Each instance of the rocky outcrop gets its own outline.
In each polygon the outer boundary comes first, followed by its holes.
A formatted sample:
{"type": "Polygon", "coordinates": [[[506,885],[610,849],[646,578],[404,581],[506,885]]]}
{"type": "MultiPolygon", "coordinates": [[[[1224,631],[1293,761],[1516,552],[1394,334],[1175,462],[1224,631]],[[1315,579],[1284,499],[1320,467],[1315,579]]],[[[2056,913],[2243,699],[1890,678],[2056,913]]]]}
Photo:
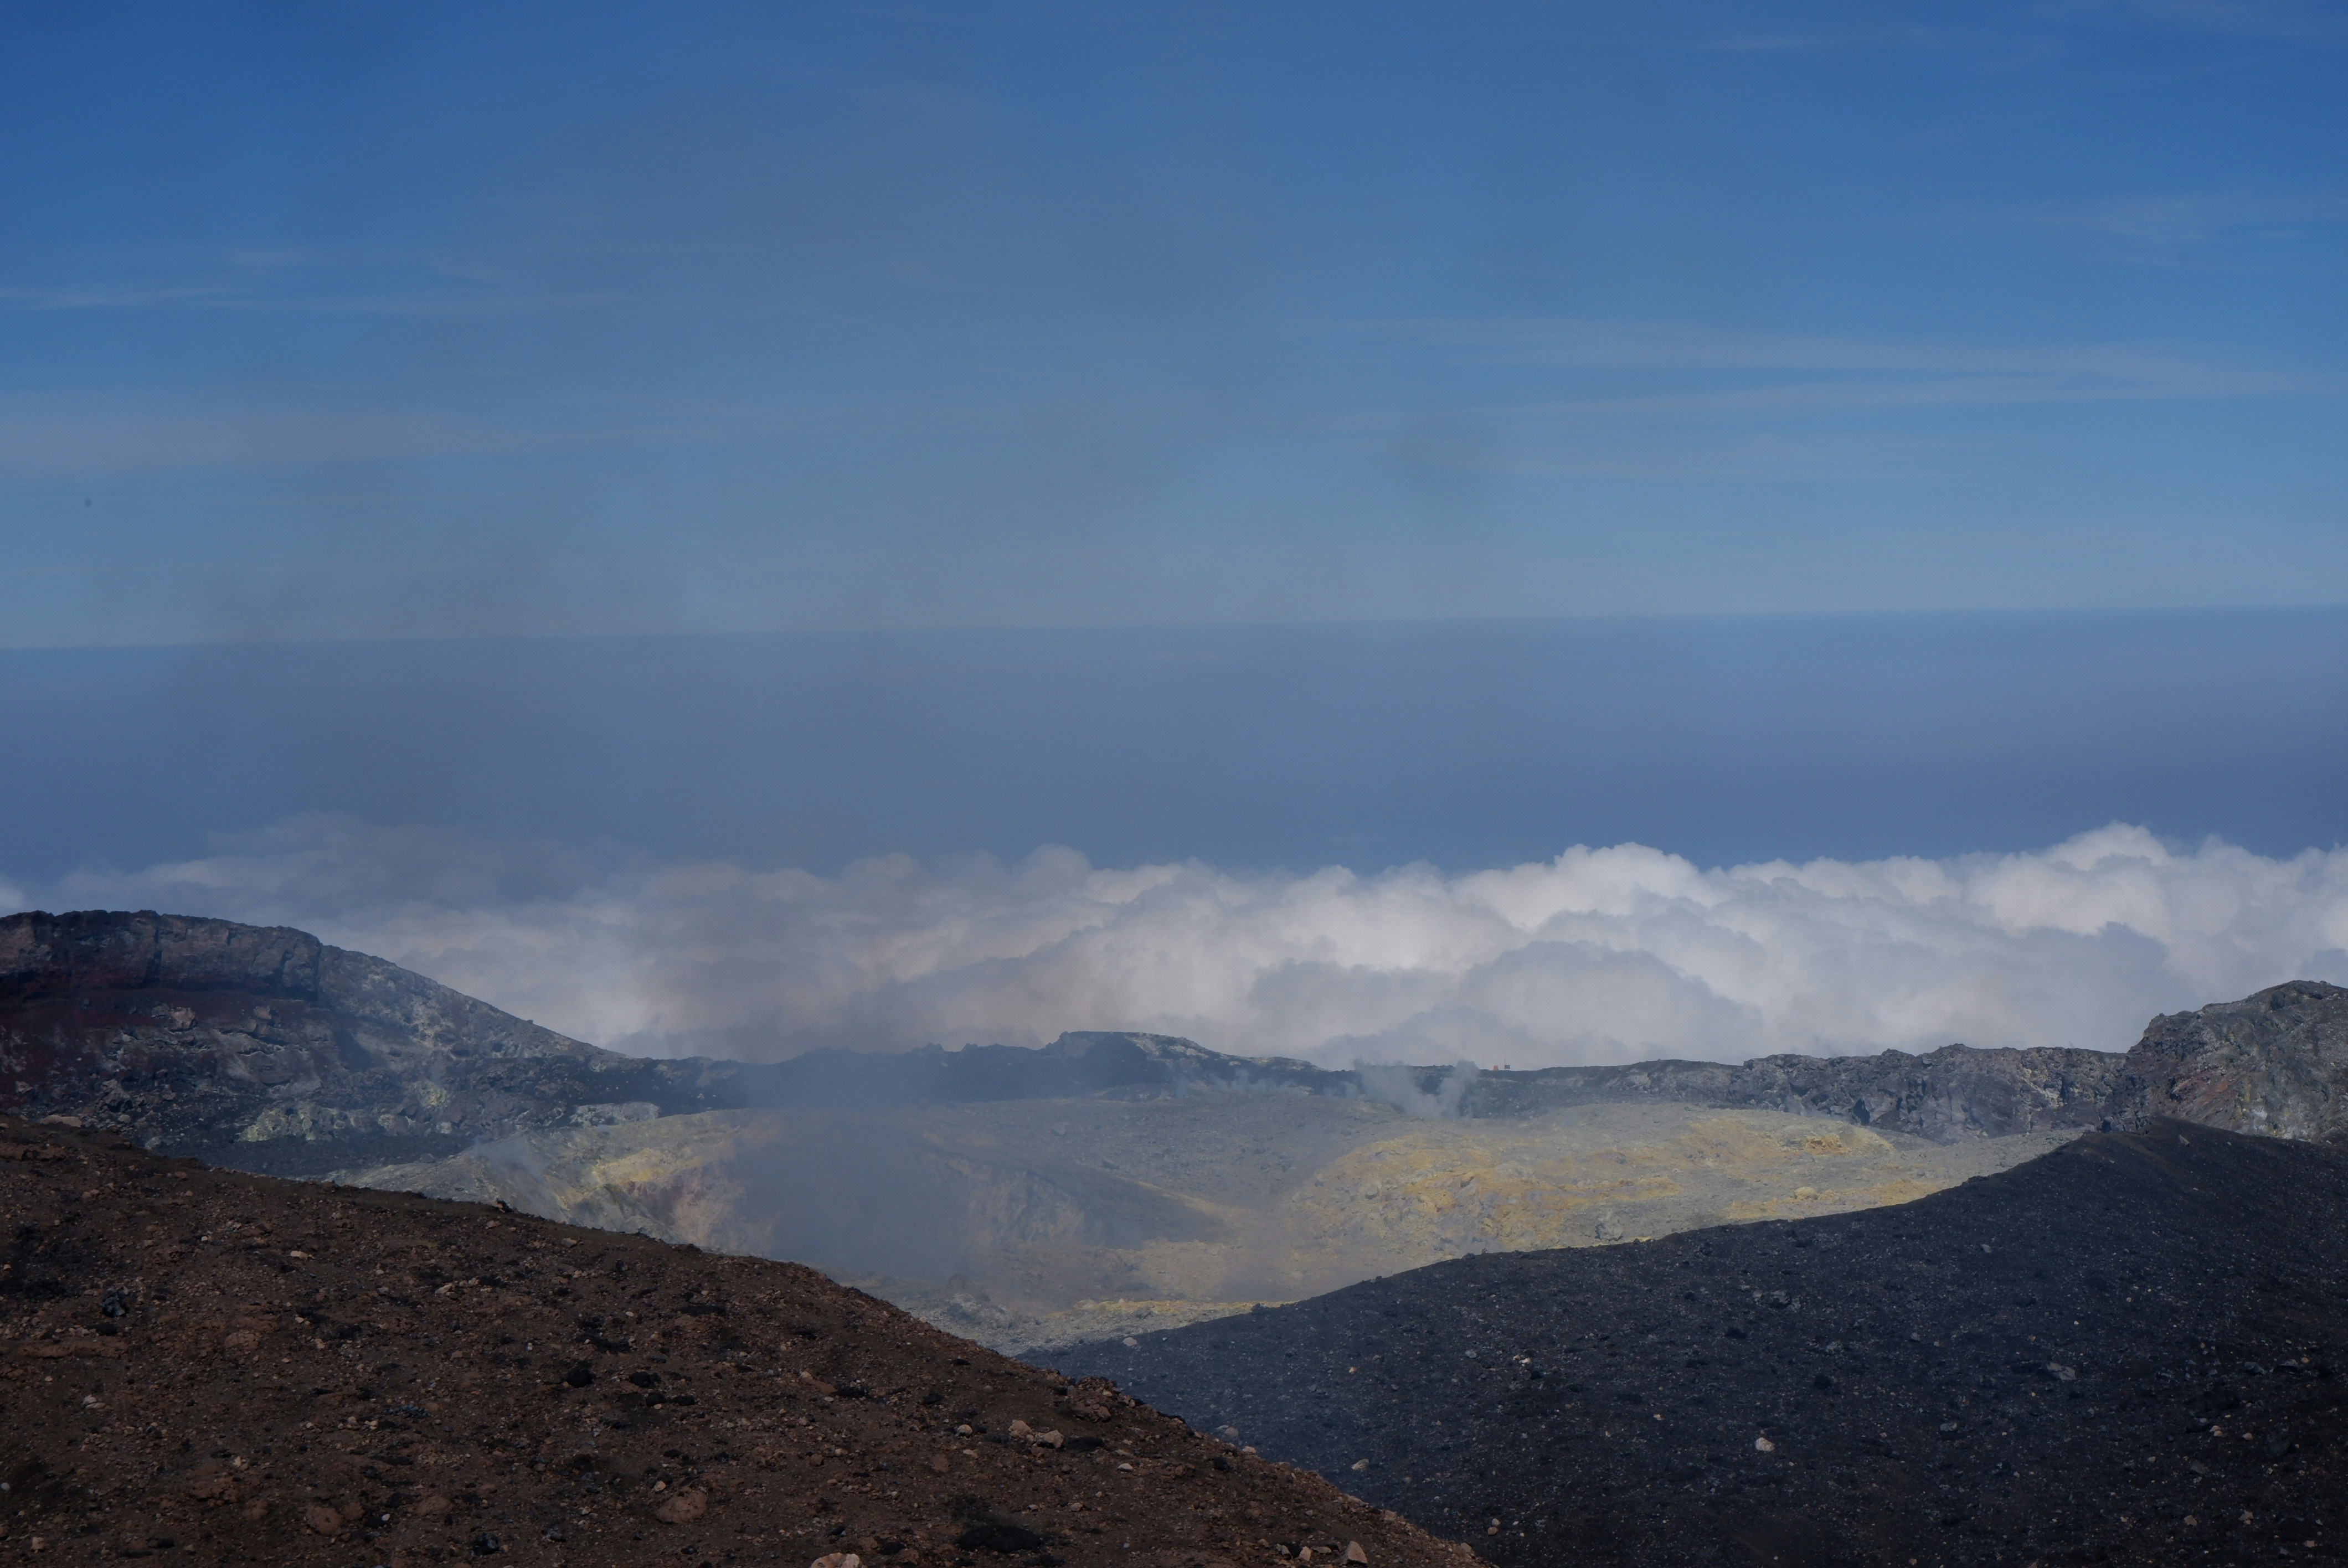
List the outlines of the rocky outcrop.
{"type": "Polygon", "coordinates": [[[255,927],[225,921],[139,914],[85,913],[54,916],[34,911],[0,919],[0,988],[14,999],[70,998],[166,986],[181,992],[239,992],[316,1001],[320,993],[324,947],[314,936],[286,927],[255,927]]]}
{"type": "Polygon", "coordinates": [[[2168,1116],[2244,1132],[2260,1132],[2299,1139],[2328,1139],[2348,1133],[2348,988],[2301,980],[2269,989],[2242,1000],[2156,1018],[2127,1057],[2109,1094],[2105,1114],[2114,1126],[2135,1129],[2155,1117],[2168,1116]]]}
{"type": "Polygon", "coordinates": [[[554,1126],[613,1124],[684,1112],[782,1106],[852,1107],[1104,1095],[1143,1098],[1210,1088],[1325,1089],[1343,1078],[1296,1061],[1232,1058],[1169,1036],[1073,1032],[1042,1050],[997,1046],[881,1054],[826,1050],[773,1064],[630,1058],[570,1039],[378,958],[331,947],[299,930],[148,912],[21,913],[0,919],[0,1112],[83,1118],[127,1132],[149,1148],[277,1174],[442,1159],[484,1142],[554,1126]]]}
{"type": "Polygon", "coordinates": [[[2125,1054],[2071,1049],[1981,1049],[1954,1044],[1921,1056],[1891,1050],[1866,1057],[1770,1056],[1736,1065],[1668,1060],[1622,1066],[1480,1073],[1463,1099],[1468,1115],[1531,1113],[1579,1103],[1652,1098],[1831,1117],[1942,1143],[2058,1129],[2134,1128],[2153,1117],[2174,1117],[2245,1132],[2321,1139],[2348,1132],[2348,989],[2316,981],[2293,981],[2236,1001],[2153,1019],[2138,1043],[2125,1054]]]}
{"type": "Polygon", "coordinates": [[[66,1114],[118,1127],[149,1147],[280,1173],[306,1173],[348,1162],[354,1140],[386,1157],[436,1158],[486,1138],[565,1121],[579,1108],[634,1101],[697,1111],[725,1101],[726,1084],[704,1082],[700,1063],[651,1062],[611,1053],[550,1031],[382,960],[335,948],[300,931],[154,913],[29,913],[0,919],[0,1110],[28,1115],[66,1114]]]}
{"type": "Polygon", "coordinates": [[[1205,1091],[1249,1090],[1331,1093],[1354,1092],[1352,1074],[1330,1071],[1293,1059],[1237,1057],[1211,1050],[1178,1037],[1117,1031],[1069,1031],[1042,1049],[973,1045],[949,1051],[935,1044],[901,1053],[823,1050],[754,1069],[758,1104],[843,1108],[1091,1097],[1144,1100],[1205,1091]]]}
{"type": "Polygon", "coordinates": [[[2126,1058],[2113,1053],[2065,1049],[1981,1049],[1953,1045],[1921,1056],[1893,1050],[1865,1057],[1816,1058],[1785,1054],[1738,1065],[1667,1060],[1628,1066],[1480,1073],[1466,1098],[1469,1114],[1535,1113],[1578,1103],[1651,1098],[1829,1117],[1943,1143],[2099,1124],[2126,1058]]]}

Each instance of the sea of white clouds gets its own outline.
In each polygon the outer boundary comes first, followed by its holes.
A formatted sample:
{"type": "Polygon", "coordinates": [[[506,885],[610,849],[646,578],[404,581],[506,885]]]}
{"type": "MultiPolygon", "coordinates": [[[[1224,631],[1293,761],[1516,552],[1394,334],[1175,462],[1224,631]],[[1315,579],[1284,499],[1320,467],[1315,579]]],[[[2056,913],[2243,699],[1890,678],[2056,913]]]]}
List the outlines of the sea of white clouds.
{"type": "Polygon", "coordinates": [[[2218,841],[2183,847],[2116,824],[2034,853],[1704,867],[1641,845],[1570,849],[1553,860],[1453,876],[1419,865],[1376,872],[1242,873],[1193,862],[1101,869],[1069,849],[1043,848],[1022,861],[869,859],[831,876],[733,865],[602,862],[557,845],[508,844],[308,816],[220,845],[211,856],[134,870],[85,869],[48,887],[0,882],[0,906],[150,908],[301,927],[341,946],[380,955],[577,1038],[642,1053],[779,1057],[823,1045],[889,1050],[932,1042],[1042,1042],[1068,1029],[1130,1029],[1185,1035],[1220,1050],[1320,1060],[1561,1064],[1675,1056],[1734,1061],[1779,1051],[1838,1053],[1943,1045],[2127,1047],[2150,1018],[2302,977],[2348,983],[2348,849],[2270,858],[2218,841]]]}

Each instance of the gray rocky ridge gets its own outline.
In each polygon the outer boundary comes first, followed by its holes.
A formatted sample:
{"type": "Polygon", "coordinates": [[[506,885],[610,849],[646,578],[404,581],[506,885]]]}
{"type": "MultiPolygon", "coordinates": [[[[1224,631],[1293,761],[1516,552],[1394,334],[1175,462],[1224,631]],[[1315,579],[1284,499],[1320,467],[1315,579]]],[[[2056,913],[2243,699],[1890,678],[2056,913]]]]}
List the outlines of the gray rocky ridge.
{"type": "MultiPolygon", "coordinates": [[[[881,1053],[819,1051],[778,1063],[635,1059],[573,1040],[380,959],[335,948],[302,931],[149,912],[26,913],[0,918],[0,1112],[71,1116],[120,1129],[148,1147],[281,1174],[437,1159],[519,1132],[743,1108],[871,1106],[1097,1097],[1144,1099],[1216,1090],[1381,1099],[1391,1075],[1326,1070],[1290,1059],[1234,1057],[1166,1036],[1073,1031],[1040,1050],[993,1046],[881,1053]]],[[[2322,1139],[2348,1131],[2348,989],[2297,980],[2198,1011],[2156,1018],[2130,1052],[1948,1046],[1926,1054],[1765,1058],[1736,1065],[1687,1061],[1477,1073],[1462,1086],[1445,1065],[1406,1070],[1423,1100],[1478,1119],[1535,1116],[1575,1105],[1653,1100],[1824,1117],[1943,1143],[2064,1129],[2130,1128],[2164,1114],[2246,1132],[2322,1139]]]]}

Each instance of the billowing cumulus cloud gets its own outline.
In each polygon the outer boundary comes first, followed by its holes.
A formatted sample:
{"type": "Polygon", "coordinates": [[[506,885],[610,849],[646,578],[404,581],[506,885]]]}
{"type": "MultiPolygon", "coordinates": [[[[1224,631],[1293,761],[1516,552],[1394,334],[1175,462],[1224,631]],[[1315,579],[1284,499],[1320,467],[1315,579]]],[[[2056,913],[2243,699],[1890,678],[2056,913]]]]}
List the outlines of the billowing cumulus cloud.
{"type": "Polygon", "coordinates": [[[1138,1029],[1186,1035],[1223,1050],[1302,1055],[1327,1062],[1465,1060],[1528,1066],[1674,1055],[1732,1061],[1776,1051],[1845,1052],[1965,1043],[2126,1048],[2150,1017],[2303,976],[2348,982],[2348,849],[2271,859],[2217,841],[2184,850],[2125,824],[2084,834],[2044,852],[1928,860],[1775,862],[1710,870],[1641,845],[1571,848],[1551,861],[1455,876],[1419,865],[1378,872],[1243,873],[1192,862],[1103,869],[1066,848],[1043,848],[1021,862],[869,859],[831,876],[726,864],[610,864],[560,846],[503,844],[307,817],[221,846],[213,856],[129,872],[86,870],[36,894],[52,907],[133,907],[298,925],[338,944],[384,956],[577,1037],[639,1052],[780,1057],[822,1044],[891,1050],[932,1041],[1043,1041],[1068,1029],[1138,1029]]]}

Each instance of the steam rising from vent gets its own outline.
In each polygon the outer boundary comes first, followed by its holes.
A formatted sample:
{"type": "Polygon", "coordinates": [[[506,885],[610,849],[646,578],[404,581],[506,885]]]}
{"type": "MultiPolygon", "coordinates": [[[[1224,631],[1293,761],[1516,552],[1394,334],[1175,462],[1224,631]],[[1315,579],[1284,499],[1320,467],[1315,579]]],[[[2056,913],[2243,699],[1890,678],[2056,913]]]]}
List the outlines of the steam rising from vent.
{"type": "Polygon", "coordinates": [[[1480,1071],[1474,1062],[1462,1062],[1432,1076],[1431,1086],[1424,1071],[1399,1064],[1365,1064],[1359,1071],[1359,1079],[1365,1098],[1394,1106],[1411,1117],[1445,1118],[1458,1116],[1467,1091],[1480,1071]]]}
{"type": "MultiPolygon", "coordinates": [[[[1506,1061],[1519,1067],[1678,1056],[1735,1061],[1761,1054],[2044,1044],[2126,1049],[2150,1017],[2302,977],[2348,982],[2348,850],[2271,858],[2213,841],[2188,852],[2118,824],[2033,854],[1750,865],[1713,870],[1639,845],[1570,849],[1553,861],[1455,876],[1419,864],[1382,872],[1238,873],[1193,862],[1101,869],[1068,849],[1043,849],[1017,864],[870,859],[829,876],[722,863],[602,867],[568,851],[309,817],[224,845],[215,856],[126,873],[87,871],[28,894],[53,907],[149,907],[304,927],[337,944],[383,956],[571,1035],[638,1052],[777,1058],[821,1045],[892,1050],[930,1041],[1037,1043],[1070,1030],[1136,1030],[1186,1036],[1226,1052],[1304,1056],[1324,1063],[1506,1061]]],[[[1439,1114],[1466,1083],[1400,1077],[1395,1102],[1439,1114]]]]}
{"type": "Polygon", "coordinates": [[[525,1136],[516,1135],[488,1141],[477,1141],[467,1153],[482,1167],[497,1173],[501,1189],[518,1194],[523,1207],[532,1213],[548,1214],[560,1212],[560,1204],[549,1186],[547,1165],[525,1136]]]}

